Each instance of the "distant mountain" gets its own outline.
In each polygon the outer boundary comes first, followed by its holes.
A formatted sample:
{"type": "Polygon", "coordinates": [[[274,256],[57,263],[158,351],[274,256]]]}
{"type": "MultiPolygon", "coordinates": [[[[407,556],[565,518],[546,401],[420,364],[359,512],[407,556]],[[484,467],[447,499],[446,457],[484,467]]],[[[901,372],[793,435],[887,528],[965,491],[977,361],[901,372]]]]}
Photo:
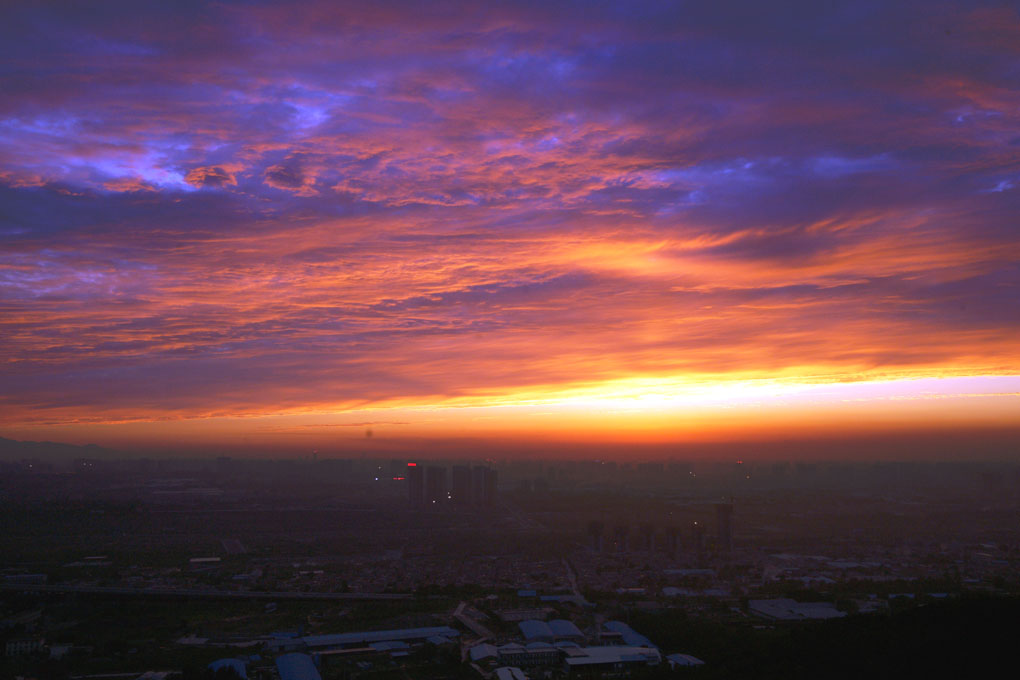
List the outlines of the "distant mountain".
{"type": "Polygon", "coordinates": [[[8,439],[0,437],[0,459],[13,460],[26,458],[70,460],[77,458],[105,458],[114,456],[114,452],[94,444],[78,445],[50,442],[20,441],[8,439]]]}

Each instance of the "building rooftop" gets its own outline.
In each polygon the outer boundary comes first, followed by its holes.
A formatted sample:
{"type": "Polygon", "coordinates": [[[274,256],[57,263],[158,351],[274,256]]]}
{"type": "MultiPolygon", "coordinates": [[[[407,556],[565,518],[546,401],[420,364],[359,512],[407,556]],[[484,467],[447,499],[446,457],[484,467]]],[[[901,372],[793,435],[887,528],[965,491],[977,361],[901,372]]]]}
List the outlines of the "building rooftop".
{"type": "Polygon", "coordinates": [[[671,667],[678,666],[697,666],[704,665],[705,662],[691,655],[677,653],[668,655],[666,658],[671,667]]]}
{"type": "Polygon", "coordinates": [[[562,619],[555,619],[548,622],[548,626],[555,637],[571,637],[583,638],[584,636],[578,627],[571,621],[562,619]]]}
{"type": "Polygon", "coordinates": [[[422,640],[435,636],[451,638],[459,636],[459,631],[447,626],[419,628],[354,632],[349,633],[309,636],[301,638],[302,642],[309,648],[341,646],[357,644],[367,644],[376,642],[422,640]]]}
{"type": "Polygon", "coordinates": [[[844,617],[846,613],[838,610],[831,602],[815,602],[801,603],[785,598],[776,598],[761,600],[750,600],[748,606],[751,612],[762,617],[777,620],[793,620],[828,619],[844,617]]]}
{"type": "Polygon", "coordinates": [[[527,640],[546,640],[551,642],[554,636],[552,628],[545,622],[532,619],[523,621],[518,624],[522,633],[527,640]]]}
{"type": "Polygon", "coordinates": [[[283,654],[275,660],[281,680],[321,680],[321,676],[315,666],[310,656],[305,654],[297,653],[283,654]]]}
{"type": "Polygon", "coordinates": [[[595,646],[563,649],[566,655],[565,662],[569,667],[607,664],[628,663],[636,663],[657,664],[662,660],[659,651],[653,647],[621,646],[595,646]]]}
{"type": "Polygon", "coordinates": [[[497,648],[493,645],[486,643],[482,643],[470,648],[469,654],[472,661],[478,661],[487,658],[495,657],[497,654],[497,648]]]}
{"type": "Polygon", "coordinates": [[[520,668],[514,667],[501,667],[496,669],[496,675],[498,680],[528,680],[527,676],[520,668]]]}
{"type": "Polygon", "coordinates": [[[628,624],[618,621],[608,621],[603,624],[605,629],[611,632],[618,633],[626,644],[633,647],[656,647],[649,639],[633,630],[628,624]]]}

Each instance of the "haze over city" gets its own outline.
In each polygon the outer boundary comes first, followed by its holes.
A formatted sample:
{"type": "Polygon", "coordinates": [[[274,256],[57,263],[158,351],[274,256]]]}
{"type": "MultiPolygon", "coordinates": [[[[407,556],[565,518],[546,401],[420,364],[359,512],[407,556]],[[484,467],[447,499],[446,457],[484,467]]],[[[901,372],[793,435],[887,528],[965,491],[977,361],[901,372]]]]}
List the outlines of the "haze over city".
{"type": "MultiPolygon", "coordinates": [[[[770,3],[380,3],[16,3],[4,9],[0,103],[0,358],[0,436],[127,449],[246,447],[251,451],[470,449],[485,441],[567,447],[587,442],[653,445],[916,436],[914,447],[887,447],[886,456],[913,456],[926,435],[969,439],[977,455],[1002,459],[1015,453],[1020,412],[1020,310],[1018,21],[1008,3],[770,3]]],[[[973,452],[941,450],[934,455],[966,458],[973,452]]]]}

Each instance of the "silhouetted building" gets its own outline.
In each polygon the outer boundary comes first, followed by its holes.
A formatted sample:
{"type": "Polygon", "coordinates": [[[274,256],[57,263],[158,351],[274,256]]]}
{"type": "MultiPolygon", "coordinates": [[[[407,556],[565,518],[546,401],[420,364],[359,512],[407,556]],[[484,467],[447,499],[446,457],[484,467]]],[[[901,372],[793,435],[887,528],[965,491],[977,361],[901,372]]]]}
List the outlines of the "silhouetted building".
{"type": "Polygon", "coordinates": [[[394,480],[398,480],[406,476],[404,461],[393,459],[390,460],[389,467],[389,476],[394,480]]]}
{"type": "Polygon", "coordinates": [[[491,468],[484,466],[476,466],[471,471],[472,479],[472,500],[476,506],[492,506],[495,501],[497,485],[497,472],[491,468]]]}
{"type": "Polygon", "coordinates": [[[641,525],[640,532],[640,541],[639,550],[646,551],[650,551],[654,550],[655,539],[654,526],[648,523],[641,525]]]}
{"type": "Polygon", "coordinates": [[[447,493],[446,468],[441,466],[427,466],[425,476],[425,502],[427,507],[438,507],[444,505],[448,497],[447,493]]]}
{"type": "Polygon", "coordinates": [[[665,536],[665,549],[668,554],[674,557],[679,554],[681,546],[680,543],[680,528],[675,526],[671,526],[666,529],[665,536]]]}
{"type": "Polygon", "coordinates": [[[600,521],[591,521],[588,526],[588,533],[591,549],[595,552],[603,552],[603,545],[604,523],[600,521]]]}
{"type": "Polygon", "coordinates": [[[692,544],[694,551],[700,555],[704,552],[705,529],[703,525],[695,521],[692,526],[692,544]]]}
{"type": "Polygon", "coordinates": [[[495,503],[497,492],[497,471],[491,468],[486,468],[485,477],[485,505],[491,505],[495,503]]]}
{"type": "Polygon", "coordinates": [[[627,552],[629,549],[629,526],[621,525],[614,528],[614,547],[616,552],[627,552]]]}
{"type": "Polygon", "coordinates": [[[424,489],[423,468],[415,463],[407,463],[406,474],[409,496],[409,503],[412,509],[420,509],[424,504],[424,489]]]}
{"type": "Polygon", "coordinates": [[[730,503],[715,504],[717,524],[717,538],[720,550],[730,551],[732,547],[732,519],[733,505],[730,503]]]}
{"type": "Polygon", "coordinates": [[[481,505],[484,497],[485,483],[485,467],[481,466],[475,466],[472,470],[472,497],[476,505],[481,505]]]}
{"type": "Polygon", "coordinates": [[[471,469],[465,465],[455,465],[452,469],[452,480],[451,499],[454,504],[460,506],[465,506],[470,504],[472,500],[472,490],[471,469]]]}

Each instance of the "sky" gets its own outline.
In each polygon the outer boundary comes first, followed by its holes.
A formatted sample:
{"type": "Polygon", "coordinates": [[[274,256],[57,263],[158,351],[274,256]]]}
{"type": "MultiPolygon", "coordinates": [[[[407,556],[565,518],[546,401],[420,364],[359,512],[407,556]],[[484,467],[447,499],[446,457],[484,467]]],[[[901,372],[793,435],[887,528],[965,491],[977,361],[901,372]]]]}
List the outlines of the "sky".
{"type": "Polygon", "coordinates": [[[545,2],[200,2],[6,3],[0,34],[0,437],[123,446],[376,447],[498,441],[683,443],[972,432],[1000,453],[1020,450],[1020,16],[1013,2],[545,2]]]}

